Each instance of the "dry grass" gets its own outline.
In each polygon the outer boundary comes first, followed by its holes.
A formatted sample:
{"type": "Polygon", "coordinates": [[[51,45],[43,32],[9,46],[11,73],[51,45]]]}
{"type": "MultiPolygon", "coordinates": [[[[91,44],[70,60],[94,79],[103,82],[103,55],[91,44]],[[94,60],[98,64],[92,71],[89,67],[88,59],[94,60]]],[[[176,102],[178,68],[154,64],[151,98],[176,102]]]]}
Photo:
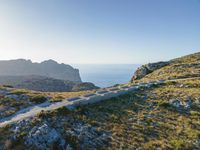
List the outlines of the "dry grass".
{"type": "MultiPolygon", "coordinates": [[[[136,93],[133,93],[96,104],[85,106],[79,109],[75,114],[77,118],[105,130],[112,132],[112,141],[108,147],[108,149],[134,149],[139,147],[145,149],[190,149],[199,146],[195,142],[199,139],[200,135],[200,123],[199,110],[195,108],[190,109],[190,114],[184,111],[180,112],[172,107],[161,107],[158,103],[164,102],[168,103],[171,98],[176,98],[184,100],[189,96],[192,98],[200,98],[199,88],[182,88],[176,87],[176,84],[172,85],[167,84],[159,87],[149,89],[145,89],[141,90],[136,93]]],[[[200,79],[195,81],[185,81],[185,83],[200,83],[200,79]]]]}

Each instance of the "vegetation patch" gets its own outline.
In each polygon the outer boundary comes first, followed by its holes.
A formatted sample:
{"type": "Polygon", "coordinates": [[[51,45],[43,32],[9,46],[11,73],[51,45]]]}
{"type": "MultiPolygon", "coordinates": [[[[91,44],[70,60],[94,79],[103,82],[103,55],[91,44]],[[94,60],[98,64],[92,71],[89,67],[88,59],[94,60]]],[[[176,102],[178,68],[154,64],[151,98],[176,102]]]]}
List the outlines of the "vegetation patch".
{"type": "Polygon", "coordinates": [[[48,100],[47,99],[45,96],[41,95],[37,95],[32,97],[31,96],[30,101],[37,104],[42,103],[48,100]]]}
{"type": "Polygon", "coordinates": [[[16,89],[12,91],[11,94],[21,95],[22,94],[26,94],[30,92],[29,90],[23,89],[16,89]]]}

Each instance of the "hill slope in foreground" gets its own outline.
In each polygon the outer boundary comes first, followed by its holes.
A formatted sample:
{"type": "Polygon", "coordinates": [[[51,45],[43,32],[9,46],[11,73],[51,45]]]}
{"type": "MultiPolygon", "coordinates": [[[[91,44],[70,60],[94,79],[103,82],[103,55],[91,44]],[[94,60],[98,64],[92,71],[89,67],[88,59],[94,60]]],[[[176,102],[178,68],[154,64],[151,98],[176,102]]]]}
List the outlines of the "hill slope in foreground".
{"type": "Polygon", "coordinates": [[[122,96],[94,104],[79,107],[74,110],[70,110],[63,108],[54,111],[42,112],[33,118],[18,122],[0,129],[0,149],[75,149],[160,149],[200,149],[200,77],[199,79],[200,52],[177,59],[162,64],[153,64],[146,66],[146,73],[142,77],[136,78],[136,74],[141,71],[137,71],[133,78],[132,82],[141,82],[160,79],[168,79],[184,78],[184,80],[177,80],[169,81],[159,85],[148,88],[139,88],[138,90],[122,96]]]}

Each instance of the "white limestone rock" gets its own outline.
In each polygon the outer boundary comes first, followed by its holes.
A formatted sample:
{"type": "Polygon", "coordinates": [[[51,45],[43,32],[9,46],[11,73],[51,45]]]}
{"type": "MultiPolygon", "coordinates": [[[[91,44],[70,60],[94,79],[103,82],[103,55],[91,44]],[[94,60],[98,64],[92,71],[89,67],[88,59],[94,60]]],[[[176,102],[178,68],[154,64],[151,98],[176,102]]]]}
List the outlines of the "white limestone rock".
{"type": "Polygon", "coordinates": [[[29,132],[27,137],[26,138],[25,144],[29,146],[30,147],[34,146],[38,148],[40,150],[44,150],[49,149],[49,146],[55,142],[61,143],[60,144],[60,146],[64,146],[65,142],[63,138],[61,137],[60,133],[56,131],[56,129],[49,127],[48,124],[44,123],[44,124],[38,127],[35,127],[29,132]]]}

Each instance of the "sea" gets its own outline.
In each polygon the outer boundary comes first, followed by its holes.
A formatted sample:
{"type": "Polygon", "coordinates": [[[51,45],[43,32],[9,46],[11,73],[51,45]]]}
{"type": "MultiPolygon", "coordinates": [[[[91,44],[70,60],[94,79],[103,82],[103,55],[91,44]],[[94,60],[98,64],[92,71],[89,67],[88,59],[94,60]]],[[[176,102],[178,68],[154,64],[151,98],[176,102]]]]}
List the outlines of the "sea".
{"type": "Polygon", "coordinates": [[[135,71],[140,65],[138,64],[73,64],[72,66],[78,69],[79,69],[80,75],[83,82],[91,82],[95,84],[97,86],[102,88],[112,86],[118,84],[125,83],[129,82],[135,71]]]}

